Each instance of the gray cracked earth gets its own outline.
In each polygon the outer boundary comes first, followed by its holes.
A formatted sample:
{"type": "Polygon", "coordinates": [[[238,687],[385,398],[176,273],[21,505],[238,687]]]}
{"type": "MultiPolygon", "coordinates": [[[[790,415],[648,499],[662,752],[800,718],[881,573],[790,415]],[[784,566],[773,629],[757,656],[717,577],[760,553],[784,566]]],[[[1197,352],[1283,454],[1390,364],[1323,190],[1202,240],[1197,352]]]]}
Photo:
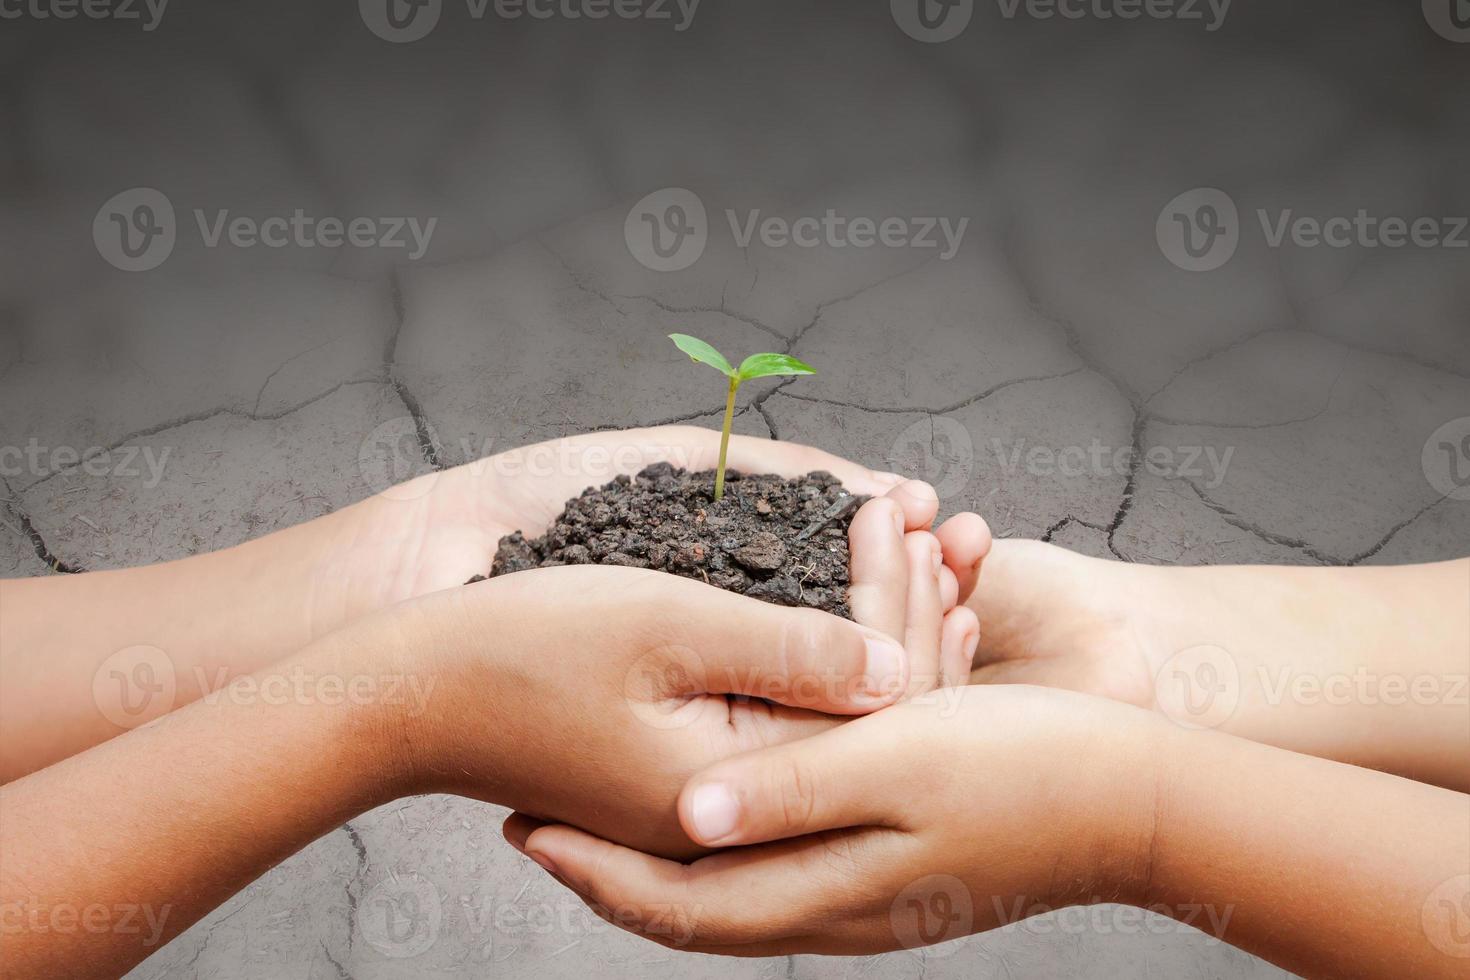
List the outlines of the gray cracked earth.
{"type": "MultiPolygon", "coordinates": [[[[4,471],[0,574],[125,567],[222,548],[352,503],[394,478],[562,434],[680,420],[715,427],[722,396],[711,376],[685,368],[663,335],[680,329],[732,352],[786,349],[819,367],[818,377],[746,386],[737,431],[809,443],[872,465],[922,474],[940,487],[946,512],[977,509],[1001,536],[1039,537],[1088,554],[1149,563],[1402,563],[1470,554],[1470,503],[1445,489],[1470,459],[1438,454],[1432,435],[1470,413],[1470,249],[1270,248],[1251,217],[1258,207],[1315,215],[1464,215],[1470,211],[1470,49],[1429,32],[1412,4],[1237,12],[1217,34],[1179,23],[1071,24],[994,19],[943,46],[910,41],[882,8],[752,4],[705,10],[687,35],[644,24],[553,23],[461,24],[415,44],[386,45],[343,6],[278,2],[175,10],[154,35],[54,24],[1,35],[7,94],[0,111],[1,234],[0,447],[40,447],[39,462],[4,471]],[[194,207],[242,214],[417,215],[439,218],[427,256],[358,248],[206,248],[187,214],[194,207]],[[737,245],[724,209],[787,216],[841,214],[969,217],[961,249],[946,261],[931,249],[737,245]],[[103,200],[136,185],[163,189],[180,212],[179,244],[159,269],[129,276],[101,261],[89,233],[103,200]],[[1223,187],[1241,208],[1241,242],[1232,260],[1210,273],[1182,272],[1160,254],[1154,220],[1171,196],[1193,187],[1223,187]],[[624,244],[624,217],[642,195],[671,185],[695,189],[711,215],[704,255],[678,274],[646,270],[624,244]],[[108,448],[91,466],[66,452],[108,448]],[[388,444],[387,470],[363,454],[388,444]]],[[[732,960],[678,955],[612,931],[499,839],[500,810],[454,798],[425,796],[367,813],[272,870],[135,970],[142,977],[834,977],[1275,976],[1281,971],[1168,919],[1038,919],[935,949],[855,959],[732,960]]]]}

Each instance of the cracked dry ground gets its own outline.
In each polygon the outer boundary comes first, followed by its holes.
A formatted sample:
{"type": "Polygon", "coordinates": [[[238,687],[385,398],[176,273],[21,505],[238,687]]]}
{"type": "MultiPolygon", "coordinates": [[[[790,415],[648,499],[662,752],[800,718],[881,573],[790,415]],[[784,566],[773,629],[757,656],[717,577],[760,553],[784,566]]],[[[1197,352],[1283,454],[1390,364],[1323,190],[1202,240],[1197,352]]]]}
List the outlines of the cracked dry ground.
{"type": "MultiPolygon", "coordinates": [[[[1173,34],[1162,50],[1138,33],[1089,49],[1081,26],[1027,45],[998,30],[916,55],[883,23],[870,37],[788,7],[789,31],[777,37],[734,7],[718,25],[730,52],[759,45],[795,66],[820,47],[829,70],[794,81],[693,43],[672,57],[615,60],[593,34],[450,38],[393,51],[411,71],[382,72],[382,47],[304,4],[272,4],[284,28],[261,46],[225,6],[195,8],[210,24],[186,38],[228,39],[232,57],[151,76],[125,48],[10,50],[30,84],[28,152],[0,165],[30,196],[4,199],[1,230],[27,242],[0,271],[2,307],[26,311],[26,343],[0,332],[0,444],[136,449],[135,476],[72,465],[5,477],[0,489],[0,575],[139,565],[230,545],[344,506],[395,480],[526,442],[598,428],[680,421],[717,426],[721,392],[678,357],[663,335],[688,331],[729,353],[784,349],[818,366],[818,377],[743,386],[737,432],[807,442],[872,465],[924,474],[942,489],[945,511],[979,510],[1000,535],[1041,537],[1085,553],[1147,563],[1395,563],[1470,554],[1470,503],[1440,497],[1424,477],[1420,455],[1429,432],[1470,412],[1470,306],[1462,254],[1283,254],[1249,242],[1216,274],[1189,277],[1161,261],[1151,234],[1161,192],[1212,183],[1324,213],[1463,214],[1470,203],[1452,161],[1470,93],[1454,75],[1433,104],[1398,86],[1367,107],[1347,97],[1365,69],[1413,78],[1423,54],[1351,47],[1398,29],[1390,11],[1359,11],[1332,43],[1295,44],[1271,71],[1223,46],[1173,34]],[[182,206],[229,204],[240,212],[411,213],[443,216],[429,262],[400,268],[328,252],[205,254],[183,242],[166,265],[144,277],[101,276],[86,230],[100,200],[134,185],[166,187],[182,206]],[[636,266],[621,242],[627,206],[648,191],[675,183],[697,188],[709,210],[970,215],[963,250],[948,263],[921,254],[745,249],[717,234],[690,270],[665,277],[636,266]],[[761,141],[712,129],[699,92],[730,75],[751,88],[761,141]],[[577,58],[651,94],[634,112],[609,84],[549,107],[562,66],[577,58]],[[1027,462],[1030,451],[1100,450],[1103,466],[1074,474],[1027,462]],[[1196,473],[1173,476],[1139,465],[1145,448],[1195,452],[1196,473]],[[862,84],[845,68],[894,80],[896,96],[879,106],[843,98],[862,84]],[[102,65],[129,99],[105,102],[83,84],[102,65]],[[89,361],[74,350],[105,350],[116,323],[128,326],[131,349],[89,361]],[[361,135],[387,116],[398,138],[369,147],[361,135]],[[1224,116],[1250,121],[1252,140],[1221,139],[1224,116]],[[485,92],[535,92],[485,110],[485,92]],[[119,125],[89,130],[76,105],[119,125]],[[171,95],[178,76],[191,79],[187,105],[171,95]],[[156,483],[142,459],[166,462],[156,483]],[[1383,118],[1419,119],[1411,133],[1383,118]]],[[[1007,929],[945,949],[856,960],[687,958],[610,931],[499,840],[499,812],[455,798],[425,796],[365,814],[272,870],[138,968],[134,977],[367,978],[436,975],[765,978],[1044,976],[1276,977],[1281,971],[1193,932],[1135,935],[1007,929]],[[407,894],[440,916],[434,944],[413,959],[387,957],[366,935],[407,894]]],[[[1269,40],[1278,25],[1249,19],[1307,15],[1242,11],[1241,27],[1269,40]]]]}
{"type": "MultiPolygon", "coordinates": [[[[156,393],[187,411],[124,428],[122,411],[52,418],[53,436],[168,455],[161,482],[90,476],[80,465],[6,485],[5,555],[9,573],[117,567],[219,548],[352,502],[393,476],[463,462],[489,450],[592,428],[683,421],[716,426],[719,394],[665,350],[664,333],[688,329],[729,350],[784,349],[822,367],[818,377],[750,384],[743,389],[738,431],[816,444],[875,466],[923,472],[940,487],[946,512],[970,507],[988,515],[998,534],[1040,537],[1086,553],[1135,561],[1340,563],[1422,560],[1470,551],[1470,517],[1464,504],[1442,498],[1426,483],[1418,461],[1425,433],[1470,404],[1470,377],[1411,355],[1367,350],[1296,326],[1252,331],[1184,357],[1142,394],[1138,379],[1110,368],[1085,332],[1056,316],[1022,284],[1010,244],[976,239],[953,262],[909,261],[863,269],[861,281],[822,282],[821,269],[791,268],[788,256],[711,254],[672,296],[622,252],[596,244],[622,217],[614,210],[504,249],[489,259],[407,271],[362,289],[377,332],[309,340],[235,384],[206,386],[218,402],[194,409],[188,385],[156,393]],[[1042,471],[1023,462],[1029,450],[1095,446],[1134,451],[1081,475],[1042,471]],[[1201,476],[1164,476],[1136,463],[1149,447],[1204,447],[1201,476]],[[345,374],[302,369],[335,344],[345,374]],[[379,447],[386,432],[393,448],[387,471],[362,447],[379,447]],[[1204,463],[1231,453],[1222,478],[1204,463]],[[796,299],[789,282],[808,283],[812,295],[796,299]]],[[[498,842],[494,814],[457,798],[420,798],[367,814],[276,868],[141,967],[137,976],[266,975],[285,964],[321,961],[325,976],[407,976],[363,938],[360,916],[379,913],[405,886],[434,893],[444,936],[424,955],[441,968],[508,961],[545,975],[582,974],[593,962],[620,975],[683,975],[673,954],[600,929],[498,842]],[[550,907],[574,924],[545,932],[521,926],[550,907]],[[486,909],[510,916],[511,928],[488,925],[486,909]]],[[[999,934],[976,938],[930,972],[1059,952],[999,934]]],[[[1271,971],[1262,963],[1175,935],[1176,954],[1197,965],[1221,956],[1236,976],[1271,971]]],[[[873,963],[874,976],[904,976],[922,956],[900,954],[873,963]]],[[[722,962],[712,976],[767,976],[775,966],[722,962]]],[[[821,961],[795,958],[777,974],[828,976],[821,961]]],[[[1137,952],[1108,947],[1110,963],[1130,964],[1137,952]]]]}

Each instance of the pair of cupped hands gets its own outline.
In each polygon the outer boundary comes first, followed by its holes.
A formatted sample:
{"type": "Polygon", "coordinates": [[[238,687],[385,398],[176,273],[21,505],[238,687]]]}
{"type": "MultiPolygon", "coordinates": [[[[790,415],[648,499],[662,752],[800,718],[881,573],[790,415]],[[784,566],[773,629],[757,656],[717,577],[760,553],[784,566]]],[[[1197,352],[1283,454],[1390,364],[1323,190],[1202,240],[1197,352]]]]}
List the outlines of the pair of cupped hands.
{"type": "Polygon", "coordinates": [[[578,460],[617,458],[711,468],[718,434],[682,426],[565,439],[560,464],[531,447],[405,484],[376,499],[353,533],[398,541],[391,558],[374,546],[342,549],[335,608],[412,598],[347,630],[378,649],[392,649],[399,669],[439,674],[427,710],[404,712],[385,723],[383,767],[395,793],[451,792],[511,807],[504,835],[609,921],[671,947],[744,956],[804,951],[866,953],[946,939],[996,925],[996,910],[981,908],[943,933],[907,938],[890,920],[894,902],[933,876],[985,869],[987,891],[1063,903],[1069,883],[1097,881],[1114,842],[1097,840],[1097,812],[1118,806],[1104,767],[1077,764],[1094,752],[1099,713],[1127,709],[1067,692],[1020,686],[968,686],[981,627],[965,601],[976,588],[992,540],[982,518],[962,513],[934,528],[939,503],[931,487],[793,444],[735,437],[730,446],[731,469],[792,475],[829,470],[853,493],[872,495],[851,522],[849,600],[856,623],[811,609],[784,608],[660,572],[594,565],[540,569],[455,588],[483,566],[501,535],[519,529],[538,534],[590,480],[578,460]]]}

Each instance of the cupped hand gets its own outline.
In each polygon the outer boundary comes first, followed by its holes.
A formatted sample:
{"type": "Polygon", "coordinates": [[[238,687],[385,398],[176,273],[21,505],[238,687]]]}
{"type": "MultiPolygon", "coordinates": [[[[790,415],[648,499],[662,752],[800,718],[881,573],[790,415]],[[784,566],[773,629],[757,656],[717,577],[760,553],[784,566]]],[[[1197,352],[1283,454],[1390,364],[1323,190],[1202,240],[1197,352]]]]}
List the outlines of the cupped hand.
{"type": "Polygon", "coordinates": [[[680,830],[673,803],[683,782],[700,767],[731,755],[820,731],[833,723],[831,716],[860,714],[896,701],[909,686],[910,658],[898,642],[882,633],[822,612],[777,606],[661,572],[605,566],[565,566],[523,572],[432,596],[395,612],[397,639],[411,666],[434,681],[428,710],[401,723],[411,752],[405,764],[410,792],[453,792],[560,820],[660,853],[688,854],[696,850],[680,830]]]}
{"type": "MultiPolygon", "coordinates": [[[[969,604],[981,621],[983,640],[974,664],[973,684],[1030,684],[1068,689],[1144,707],[1156,705],[1155,678],[1171,650],[1162,633],[1160,613],[1175,603],[1167,582],[1151,567],[1084,556],[1049,543],[1026,540],[997,541],[986,557],[986,586],[970,595],[969,604]]],[[[951,521],[939,531],[942,539],[951,521]]]]}
{"type": "MultiPolygon", "coordinates": [[[[401,601],[460,585],[476,574],[486,574],[500,538],[517,529],[536,536],[549,527],[567,501],[585,490],[663,460],[693,470],[714,468],[718,457],[720,432],[692,426],[666,426],[588,434],[525,446],[400,484],[306,527],[313,529],[303,547],[311,551],[311,620],[316,636],[336,628],[352,619],[401,601]]],[[[889,497],[900,505],[906,530],[927,529],[936,517],[938,503],[932,489],[890,473],[877,472],[809,446],[732,435],[727,459],[732,469],[795,476],[815,470],[831,471],[852,493],[889,497]]],[[[945,553],[955,580],[946,590],[960,600],[969,594],[982,545],[967,538],[945,553]]]]}
{"type": "Polygon", "coordinates": [[[1132,900],[1144,891],[1153,807],[1152,742],[1168,725],[1155,715],[1102,699],[1028,686],[967,687],[937,691],[806,738],[716,763],[693,778],[680,793],[678,812],[683,827],[699,845],[728,848],[687,865],[642,853],[570,827],[512,819],[506,835],[606,920],[668,947],[728,955],[867,954],[939,943],[1067,905],[1132,900]]]}

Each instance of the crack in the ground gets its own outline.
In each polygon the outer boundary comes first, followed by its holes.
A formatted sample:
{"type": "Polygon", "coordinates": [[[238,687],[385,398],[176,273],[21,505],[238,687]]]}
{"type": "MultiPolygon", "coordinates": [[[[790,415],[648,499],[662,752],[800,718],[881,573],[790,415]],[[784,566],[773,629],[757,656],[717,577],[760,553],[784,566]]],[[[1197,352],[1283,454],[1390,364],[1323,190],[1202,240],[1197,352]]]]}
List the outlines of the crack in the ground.
{"type": "Polygon", "coordinates": [[[358,907],[358,896],[356,890],[360,885],[368,863],[367,849],[361,836],[351,822],[344,822],[343,828],[354,848],[357,856],[356,868],[344,887],[344,891],[348,908],[348,927],[347,944],[349,953],[353,947],[358,907]]]}
{"type": "Polygon", "coordinates": [[[1226,342],[1184,362],[1161,384],[1152,392],[1141,399],[1144,404],[1150,404],[1176,381],[1190,370],[1199,365],[1243,347],[1261,337],[1273,334],[1306,333],[1295,328],[1273,326],[1258,329],[1226,342]]]}
{"type": "Polygon", "coordinates": [[[1051,381],[1071,376],[1088,369],[1084,367],[1076,367],[1064,372],[1013,379],[998,383],[950,405],[939,407],[872,407],[852,402],[822,397],[783,392],[784,397],[799,400],[851,408],[872,413],[944,415],[968,407],[1001,391],[1014,386],[1027,383],[1051,381]]]}
{"type": "Polygon", "coordinates": [[[796,380],[796,378],[785,378],[768,390],[757,396],[752,402],[750,407],[757,411],[761,416],[770,432],[770,438],[775,441],[780,439],[777,426],[774,419],[765,407],[765,403],[773,396],[796,380]]]}
{"type": "Polygon", "coordinates": [[[818,303],[814,309],[811,319],[790,337],[785,353],[791,353],[810,330],[814,328],[822,318],[829,307],[852,300],[865,293],[898,279],[926,268],[935,259],[926,259],[911,267],[889,274],[842,295],[818,303]]]}
{"type": "MultiPolygon", "coordinates": [[[[224,406],[172,418],[138,430],[133,431],[104,446],[96,447],[102,452],[112,452],[136,440],[148,438],[169,430],[226,415],[257,422],[278,421],[324,400],[343,388],[361,385],[380,385],[384,382],[379,379],[370,378],[343,381],[300,402],[276,412],[262,413],[250,411],[233,406],[224,406]]],[[[85,465],[85,461],[54,470],[23,488],[27,493],[57,477],[69,473],[85,465]]]]}
{"type": "Polygon", "coordinates": [[[1148,421],[1164,425],[1184,427],[1244,430],[1264,430],[1311,422],[1325,415],[1331,408],[1335,393],[1342,376],[1340,371],[1330,387],[1322,407],[1314,412],[1304,416],[1264,423],[1229,423],[1195,419],[1184,419],[1163,415],[1150,411],[1146,413],[1148,421]]]}
{"type": "Polygon", "coordinates": [[[334,342],[338,338],[330,338],[317,345],[299,352],[288,359],[268,374],[258,390],[251,414],[258,414],[266,390],[277,375],[292,363],[300,358],[322,349],[334,342]]]}
{"type": "Polygon", "coordinates": [[[1100,525],[1071,515],[1067,515],[1049,526],[1042,535],[1039,540],[1043,542],[1052,542],[1055,536],[1068,526],[1074,525],[1090,529],[1097,532],[1106,534],[1108,530],[1107,526],[1100,525]]]}
{"type": "Polygon", "coordinates": [[[74,574],[84,571],[84,567],[63,561],[52,552],[43,537],[28,515],[19,505],[19,498],[6,481],[0,480],[8,499],[3,510],[18,525],[18,529],[29,541],[37,557],[55,573],[74,574]]]}
{"type": "Polygon", "coordinates": [[[383,376],[399,398],[414,423],[416,440],[423,458],[433,470],[439,471],[447,468],[434,428],[420,402],[395,371],[399,340],[406,323],[407,313],[400,272],[395,265],[389,272],[389,291],[394,317],[394,327],[386,341],[384,353],[383,376]]]}
{"type": "Polygon", "coordinates": [[[337,974],[339,980],[354,980],[352,975],[331,953],[326,946],[324,942],[319,939],[318,941],[324,955],[329,962],[334,968],[337,974]]]}
{"type": "Polygon", "coordinates": [[[1401,531],[1418,520],[1431,510],[1443,503],[1446,499],[1450,499],[1449,495],[1445,495],[1431,502],[1420,509],[1414,514],[1395,525],[1376,543],[1364,551],[1347,560],[1346,564],[1356,565],[1376,555],[1401,531]]]}
{"type": "MultiPolygon", "coordinates": [[[[616,307],[619,300],[645,302],[665,312],[677,314],[693,314],[704,313],[721,315],[761,330],[786,345],[786,350],[790,349],[791,337],[752,317],[732,311],[724,305],[724,296],[720,307],[706,306],[677,307],[667,304],[654,297],[646,295],[624,296],[607,296],[600,293],[596,293],[616,307]]],[[[594,292],[591,288],[583,286],[585,290],[594,292]]]]}
{"type": "Polygon", "coordinates": [[[1121,560],[1127,560],[1116,546],[1116,535],[1131,511],[1136,499],[1138,478],[1144,455],[1142,445],[1149,419],[1146,412],[1135,405],[1135,415],[1131,432],[1131,446],[1128,471],[1118,507],[1109,523],[1105,529],[1107,545],[1110,552],[1121,560]]]}
{"type": "Polygon", "coordinates": [[[1306,555],[1321,564],[1330,565],[1349,564],[1341,558],[1322,552],[1305,540],[1274,532],[1253,523],[1211,498],[1192,480],[1180,477],[1180,481],[1190,487],[1201,502],[1231,526],[1251,534],[1268,543],[1294,550],[1306,555]]]}

